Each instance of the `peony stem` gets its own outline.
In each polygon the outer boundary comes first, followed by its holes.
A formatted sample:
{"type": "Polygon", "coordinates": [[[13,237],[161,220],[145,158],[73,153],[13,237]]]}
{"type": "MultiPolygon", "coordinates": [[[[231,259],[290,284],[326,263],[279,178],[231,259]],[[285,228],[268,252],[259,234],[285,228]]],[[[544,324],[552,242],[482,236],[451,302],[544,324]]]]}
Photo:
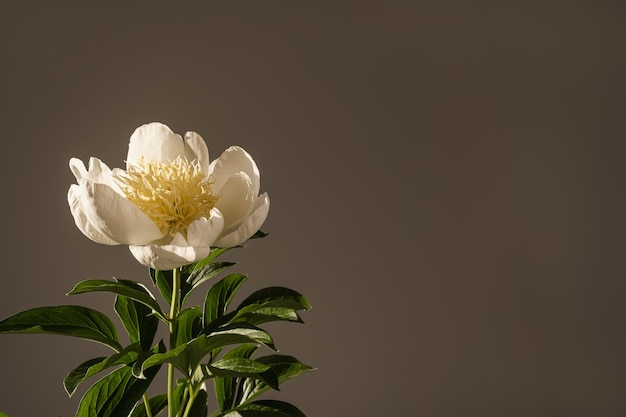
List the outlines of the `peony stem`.
{"type": "Polygon", "coordinates": [[[147,417],[153,417],[152,412],[150,407],[149,402],[147,395],[147,394],[144,393],[143,398],[143,400],[145,407],[147,417]]]}
{"type": "Polygon", "coordinates": [[[184,390],[182,398],[180,403],[179,406],[178,412],[176,413],[176,417],[181,417],[183,412],[183,408],[182,405],[186,403],[189,392],[189,388],[188,385],[186,385],[184,390]]]}
{"type": "Polygon", "coordinates": [[[193,405],[195,399],[199,391],[199,389],[195,389],[191,388],[189,398],[183,417],[187,417],[193,405]]]}
{"type": "MultiPolygon", "coordinates": [[[[170,339],[170,349],[175,348],[176,336],[176,323],[178,312],[180,277],[180,268],[173,269],[172,292],[169,317],[170,321],[169,325],[170,339]]],[[[174,395],[175,382],[174,373],[175,369],[173,363],[168,363],[168,389],[167,393],[168,403],[168,417],[174,417],[174,395]]]]}

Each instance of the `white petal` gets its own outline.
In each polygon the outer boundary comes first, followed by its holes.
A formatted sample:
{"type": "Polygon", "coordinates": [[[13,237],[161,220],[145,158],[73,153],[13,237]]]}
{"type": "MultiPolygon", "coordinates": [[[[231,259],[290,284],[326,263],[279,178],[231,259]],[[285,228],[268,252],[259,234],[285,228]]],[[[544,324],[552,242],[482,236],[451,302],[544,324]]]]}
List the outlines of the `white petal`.
{"type": "Polygon", "coordinates": [[[184,144],[180,135],[174,134],[169,127],[161,123],[155,122],[140,126],[134,131],[130,139],[128,154],[126,159],[127,165],[137,165],[142,156],[148,161],[153,160],[164,162],[173,161],[179,156],[185,154],[184,149],[184,144]]]}
{"type": "Polygon", "coordinates": [[[83,161],[77,158],[71,158],[69,162],[69,166],[71,171],[74,175],[77,181],[86,177],[87,173],[87,171],[83,162],[83,161]]]}
{"type": "Polygon", "coordinates": [[[242,171],[229,178],[218,193],[218,199],[214,206],[220,210],[224,218],[224,228],[226,233],[239,226],[244,219],[251,213],[256,196],[254,192],[252,183],[249,177],[242,171]]]}
{"type": "Polygon", "coordinates": [[[84,163],[79,159],[75,158],[71,158],[69,164],[70,169],[78,181],[81,179],[86,179],[92,182],[106,184],[110,186],[117,187],[117,186],[112,177],[112,171],[106,164],[99,159],[92,156],[89,161],[89,168],[86,170],[84,163]]]}
{"type": "Polygon", "coordinates": [[[259,230],[267,217],[269,210],[270,203],[268,194],[264,192],[256,201],[253,211],[250,215],[241,225],[238,229],[224,236],[215,242],[213,246],[224,247],[231,247],[239,245],[243,243],[259,230]]]}
{"type": "Polygon", "coordinates": [[[161,246],[155,245],[144,245],[140,246],[134,245],[128,246],[134,257],[143,265],[159,270],[170,270],[199,261],[205,258],[209,255],[211,248],[207,247],[179,246],[170,244],[161,246]]]}
{"type": "Polygon", "coordinates": [[[236,146],[232,146],[223,152],[221,156],[210,164],[209,172],[214,181],[213,188],[218,194],[230,177],[240,172],[245,172],[252,182],[252,188],[255,196],[258,195],[260,188],[260,173],[255,162],[252,158],[243,148],[236,146]]]}
{"type": "Polygon", "coordinates": [[[170,245],[179,246],[183,247],[190,246],[188,242],[181,233],[176,233],[176,234],[172,240],[168,243],[166,244],[170,245]]]}
{"type": "Polygon", "coordinates": [[[82,179],[79,184],[84,190],[83,206],[85,215],[91,225],[112,240],[124,244],[146,244],[162,238],[164,235],[149,217],[131,202],[118,194],[108,186],[103,184],[92,183],[82,179]]]}
{"type": "Polygon", "coordinates": [[[209,157],[209,153],[207,145],[201,136],[195,132],[186,132],[184,139],[184,149],[185,155],[189,161],[197,160],[203,173],[208,177],[209,157]]]}
{"type": "Polygon", "coordinates": [[[70,186],[68,193],[68,201],[72,215],[79,230],[86,236],[93,241],[97,243],[109,245],[118,245],[119,243],[109,238],[98,230],[89,222],[83,206],[81,188],[75,184],[70,186]]]}
{"type": "Polygon", "coordinates": [[[187,235],[187,239],[190,245],[195,246],[212,246],[215,241],[220,235],[222,232],[224,224],[224,220],[220,211],[215,208],[211,210],[211,214],[209,218],[201,218],[193,222],[188,226],[187,235]]]}

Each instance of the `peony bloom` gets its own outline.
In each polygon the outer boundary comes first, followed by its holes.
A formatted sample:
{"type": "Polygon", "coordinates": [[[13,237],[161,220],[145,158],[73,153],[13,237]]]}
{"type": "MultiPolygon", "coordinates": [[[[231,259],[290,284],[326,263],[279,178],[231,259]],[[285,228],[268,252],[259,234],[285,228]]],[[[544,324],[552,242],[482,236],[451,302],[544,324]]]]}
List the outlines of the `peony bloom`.
{"type": "Polygon", "coordinates": [[[156,269],[167,270],[196,262],[208,256],[212,246],[231,247],[243,243],[257,231],[266,219],[269,208],[269,198],[266,193],[260,195],[260,174],[252,157],[242,148],[235,146],[229,148],[218,158],[209,164],[208,148],[201,136],[194,132],[187,132],[183,139],[161,123],[151,123],[138,127],[131,136],[125,170],[118,168],[111,169],[97,158],[90,158],[88,170],[80,159],[71,158],[69,166],[77,181],[68,191],[68,202],[77,227],[88,238],[98,243],[110,245],[126,244],[139,263],[156,269]]]}

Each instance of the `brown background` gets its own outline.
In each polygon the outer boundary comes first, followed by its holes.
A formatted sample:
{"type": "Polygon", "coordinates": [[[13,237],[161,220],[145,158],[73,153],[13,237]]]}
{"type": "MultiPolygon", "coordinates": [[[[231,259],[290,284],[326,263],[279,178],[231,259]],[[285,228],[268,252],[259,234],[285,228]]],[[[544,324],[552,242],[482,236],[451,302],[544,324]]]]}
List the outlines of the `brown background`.
{"type": "MultiPolygon", "coordinates": [[[[88,305],[113,314],[110,294],[64,296],[76,282],[89,278],[149,279],[125,247],[105,247],[90,242],[74,228],[65,197],[73,178],[66,165],[70,157],[97,156],[112,166],[123,166],[129,134],[140,124],[158,119],[181,133],[193,129],[205,137],[214,157],[231,144],[243,145],[255,158],[262,172],[262,187],[272,198],[271,214],[263,229],[272,235],[233,255],[238,271],[252,274],[244,290],[282,284],[304,292],[314,306],[303,325],[272,326],[279,349],[319,368],[290,382],[274,398],[295,402],[309,416],[626,416],[624,179],[626,8],[618,2],[417,2],[347,2],[239,1],[176,5],[113,5],[41,1],[0,4],[2,191],[2,318],[30,307],[71,303],[88,305]]],[[[68,400],[60,382],[74,365],[107,351],[89,342],[59,337],[8,335],[0,337],[0,409],[12,417],[73,416],[79,396],[68,400]]]]}

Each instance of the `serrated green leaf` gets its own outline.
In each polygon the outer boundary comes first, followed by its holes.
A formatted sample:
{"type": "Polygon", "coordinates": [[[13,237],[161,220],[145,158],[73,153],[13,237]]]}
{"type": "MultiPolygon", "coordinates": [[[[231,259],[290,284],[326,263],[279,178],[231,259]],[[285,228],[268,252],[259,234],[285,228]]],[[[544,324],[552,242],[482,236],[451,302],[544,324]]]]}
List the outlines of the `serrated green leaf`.
{"type": "Polygon", "coordinates": [[[121,351],[122,347],[118,339],[115,327],[109,318],[101,312],[82,306],[68,305],[64,306],[52,306],[35,308],[21,312],[0,322],[0,333],[49,334],[77,337],[98,342],[110,347],[117,352],[121,351]]]}
{"type": "Polygon", "coordinates": [[[81,400],[77,412],[76,417],[119,417],[128,415],[145,392],[148,387],[151,383],[159,368],[154,368],[145,374],[146,379],[141,379],[135,378],[132,374],[131,367],[125,366],[112,372],[93,385],[85,394],[81,400]]]}
{"type": "Polygon", "coordinates": [[[118,365],[126,365],[136,360],[141,349],[138,342],[127,347],[120,352],[108,357],[101,357],[92,359],[84,362],[71,371],[64,380],[64,386],[68,396],[72,396],[79,385],[88,378],[108,368],[118,365]]]}
{"type": "MultiPolygon", "coordinates": [[[[313,368],[302,363],[292,356],[282,355],[271,355],[257,358],[255,361],[268,365],[274,372],[277,376],[280,384],[305,372],[314,370],[313,368]]],[[[238,405],[246,404],[251,400],[271,388],[263,380],[248,378],[243,381],[241,395],[238,399],[238,405]]]]}
{"type": "Polygon", "coordinates": [[[67,295],[73,295],[92,292],[110,292],[130,298],[143,304],[150,308],[161,317],[165,317],[160,306],[153,296],[146,287],[136,282],[124,280],[112,281],[95,279],[79,282],[67,295]]]}
{"type": "Polygon", "coordinates": [[[311,306],[305,297],[301,294],[291,289],[283,287],[267,287],[253,293],[240,303],[238,310],[240,310],[245,307],[254,304],[262,304],[273,301],[281,301],[292,302],[299,307],[295,309],[299,309],[309,310],[311,306]]]}
{"type": "MultiPolygon", "coordinates": [[[[167,394],[161,394],[156,396],[149,399],[148,403],[153,417],[157,416],[167,405],[167,394]]],[[[148,417],[144,403],[141,401],[137,403],[130,417],[148,417]]]]}
{"type": "MultiPolygon", "coordinates": [[[[234,404],[237,386],[237,379],[230,377],[217,377],[214,381],[214,387],[220,410],[230,409],[234,404]]],[[[223,359],[242,358],[250,359],[257,349],[257,345],[251,344],[244,344],[229,351],[224,354],[223,359]]]]}
{"type": "Polygon", "coordinates": [[[247,275],[237,274],[230,274],[225,277],[212,286],[208,292],[205,302],[204,311],[204,324],[207,326],[224,315],[227,308],[234,295],[247,278],[247,275]]]}

